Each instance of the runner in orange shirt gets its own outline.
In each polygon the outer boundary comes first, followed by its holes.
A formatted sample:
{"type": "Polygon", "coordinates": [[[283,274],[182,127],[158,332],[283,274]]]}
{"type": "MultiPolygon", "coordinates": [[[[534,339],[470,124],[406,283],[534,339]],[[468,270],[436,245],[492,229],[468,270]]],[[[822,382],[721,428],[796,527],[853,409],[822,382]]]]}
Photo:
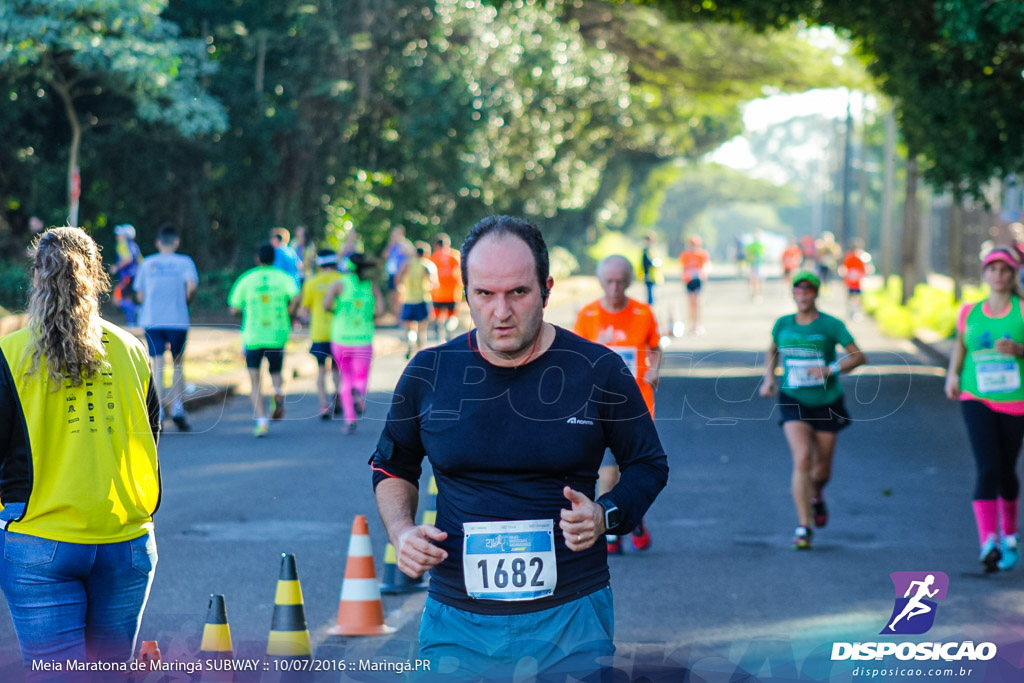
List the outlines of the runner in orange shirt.
{"type": "Polygon", "coordinates": [[[703,334],[704,329],[700,322],[700,303],[699,299],[703,282],[706,276],[706,269],[710,263],[710,257],[708,252],[701,248],[702,241],[699,236],[693,235],[688,240],[688,247],[680,254],[679,259],[682,270],[682,276],[689,302],[689,312],[690,330],[692,334],[703,334]]]}
{"type": "Polygon", "coordinates": [[[841,266],[841,273],[848,291],[847,310],[849,319],[857,319],[860,315],[860,300],[862,279],[869,274],[871,259],[870,255],[862,248],[862,242],[858,239],[851,242],[851,247],[845,256],[841,266]]]}
{"type": "Polygon", "coordinates": [[[439,339],[443,338],[447,341],[458,328],[458,318],[455,314],[457,304],[461,298],[462,283],[461,278],[461,261],[459,252],[452,249],[450,236],[445,233],[440,233],[436,236],[434,250],[430,257],[437,269],[437,285],[432,292],[432,297],[437,335],[439,339]]]}
{"type": "Polygon", "coordinates": [[[795,271],[799,270],[806,254],[803,249],[791,240],[789,244],[783,252],[781,257],[783,272],[784,291],[788,293],[792,286],[792,276],[795,271]]]}
{"type": "MultiPolygon", "coordinates": [[[[575,333],[591,341],[607,345],[621,356],[636,378],[641,392],[652,418],[654,414],[654,391],[658,386],[661,355],[657,322],[650,306],[627,297],[625,293],[633,280],[633,265],[621,254],[605,257],[597,266],[597,276],[604,292],[604,296],[580,309],[574,328],[575,333]]],[[[619,480],[619,471],[613,457],[607,451],[599,473],[598,496],[611,490],[619,480]]],[[[642,521],[630,534],[634,550],[646,550],[651,544],[650,532],[642,521]]],[[[606,537],[609,554],[621,554],[622,546],[620,536],[610,535],[606,537]]]]}

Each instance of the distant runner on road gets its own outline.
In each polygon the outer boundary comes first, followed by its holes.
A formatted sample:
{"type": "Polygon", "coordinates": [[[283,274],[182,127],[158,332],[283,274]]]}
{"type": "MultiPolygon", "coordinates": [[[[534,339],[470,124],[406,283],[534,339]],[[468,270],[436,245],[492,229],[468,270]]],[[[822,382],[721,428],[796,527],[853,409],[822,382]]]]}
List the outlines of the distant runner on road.
{"type": "Polygon", "coordinates": [[[461,261],[459,252],[451,248],[451,239],[447,233],[439,233],[435,238],[434,249],[430,257],[436,268],[436,284],[431,295],[438,340],[448,341],[457,329],[459,321],[455,311],[462,294],[461,261]]]}
{"type": "Polygon", "coordinates": [[[383,312],[384,299],[375,282],[377,262],[361,253],[353,253],[343,262],[344,274],[330,285],[322,300],[322,308],[333,311],[333,318],[330,334],[330,348],[340,375],[338,400],[343,409],[346,434],[355,433],[357,416],[362,415],[365,408],[369,372],[373,356],[373,340],[375,332],[375,315],[383,312]]]}
{"type": "Polygon", "coordinates": [[[763,269],[766,249],[763,239],[763,234],[762,230],[756,230],[751,240],[744,248],[745,259],[748,269],[750,298],[755,302],[760,302],[763,294],[763,286],[764,274],[763,269]]]}
{"type": "Polygon", "coordinates": [[[190,431],[183,401],[184,391],[184,355],[190,323],[189,304],[198,288],[198,273],[194,262],[190,257],[176,253],[181,241],[175,226],[168,223],[159,228],[156,243],[158,253],[147,257],[139,267],[135,283],[136,296],[141,305],[139,312],[139,324],[143,328],[153,366],[154,382],[160,401],[160,420],[164,419],[165,409],[169,407],[172,420],[180,431],[190,431]],[[173,368],[171,391],[166,392],[164,385],[164,354],[170,350],[173,368]]]}
{"type": "Polygon", "coordinates": [[[765,398],[779,393],[778,406],[782,426],[793,458],[792,493],[799,523],[794,533],[793,544],[794,549],[810,549],[812,540],[811,521],[817,527],[824,527],[830,518],[822,492],[830,479],[838,432],[850,423],[838,375],[865,363],[866,359],[842,321],[817,310],[816,301],[821,283],[816,275],[804,270],[793,276],[793,295],[798,312],[778,318],[773,328],[760,395],[765,398]],[[776,368],[781,361],[783,369],[781,388],[776,378],[776,368]],[[837,358],[836,346],[843,348],[848,354],[841,360],[837,358]]]}
{"type": "Polygon", "coordinates": [[[320,407],[319,414],[322,420],[330,420],[332,415],[341,413],[341,405],[338,399],[339,384],[340,380],[337,366],[332,359],[330,343],[333,318],[332,310],[324,310],[323,301],[326,293],[334,283],[341,279],[342,275],[339,271],[337,254],[329,249],[323,249],[316,254],[314,263],[316,274],[306,279],[302,287],[299,317],[308,320],[311,345],[309,350],[316,360],[318,368],[316,384],[320,407]],[[327,387],[329,374],[333,379],[334,394],[328,394],[327,387]],[[328,396],[333,396],[333,400],[329,400],[328,396]]]}
{"type": "Polygon", "coordinates": [[[702,241],[700,236],[694,235],[688,239],[688,246],[679,256],[682,274],[689,305],[689,329],[691,334],[700,335],[704,333],[704,329],[701,323],[701,310],[700,297],[710,263],[710,254],[702,248],[702,241]]]}
{"type": "Polygon", "coordinates": [[[851,248],[846,254],[840,267],[840,274],[843,278],[846,286],[848,295],[847,304],[847,314],[850,319],[854,320],[860,317],[861,307],[860,303],[863,279],[872,272],[871,257],[863,248],[861,240],[855,239],[851,244],[851,248]]]}
{"type": "Polygon", "coordinates": [[[256,437],[265,437],[269,430],[269,421],[261,390],[261,362],[266,357],[274,392],[274,407],[271,417],[275,420],[283,419],[285,409],[284,403],[282,369],[285,349],[291,330],[291,316],[299,305],[299,289],[293,276],[274,266],[275,248],[266,242],[257,251],[258,266],[244,273],[234,284],[229,294],[228,303],[233,313],[242,313],[243,319],[241,335],[251,384],[250,396],[254,411],[255,423],[253,433],[256,437]]]}
{"type": "Polygon", "coordinates": [[[641,269],[644,283],[647,293],[647,304],[653,306],[654,302],[654,289],[660,280],[660,274],[661,260],[655,252],[654,247],[654,243],[655,239],[652,233],[644,236],[642,242],[641,269]]]}
{"type": "Polygon", "coordinates": [[[118,280],[113,293],[113,301],[123,312],[125,316],[126,326],[136,326],[138,306],[134,297],[134,281],[138,267],[143,259],[142,252],[136,241],[136,228],[130,224],[115,225],[114,231],[117,241],[115,252],[117,259],[116,263],[110,267],[110,273],[117,276],[118,280]]]}

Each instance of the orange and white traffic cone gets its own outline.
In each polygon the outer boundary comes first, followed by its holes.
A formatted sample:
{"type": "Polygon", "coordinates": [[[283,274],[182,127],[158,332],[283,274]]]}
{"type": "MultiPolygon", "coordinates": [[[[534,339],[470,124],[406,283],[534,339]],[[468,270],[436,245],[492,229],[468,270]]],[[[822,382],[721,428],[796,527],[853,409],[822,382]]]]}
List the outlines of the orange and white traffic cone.
{"type": "Polygon", "coordinates": [[[328,631],[333,635],[380,635],[392,633],[395,629],[384,624],[383,609],[379,584],[376,575],[367,521],[365,515],[357,515],[354,520],[349,546],[345,574],[342,586],[336,625],[328,631]]]}
{"type": "Polygon", "coordinates": [[[163,681],[164,677],[161,668],[162,656],[157,641],[153,640],[141,641],[135,672],[126,680],[142,683],[149,681],[163,681]]]}

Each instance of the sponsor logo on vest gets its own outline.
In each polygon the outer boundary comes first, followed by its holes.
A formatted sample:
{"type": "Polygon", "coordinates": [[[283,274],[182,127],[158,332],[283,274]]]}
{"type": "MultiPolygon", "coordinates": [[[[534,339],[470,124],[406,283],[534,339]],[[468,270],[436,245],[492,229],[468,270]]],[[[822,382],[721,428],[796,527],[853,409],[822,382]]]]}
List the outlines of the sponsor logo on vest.
{"type": "Polygon", "coordinates": [[[575,417],[572,417],[567,420],[567,424],[580,425],[594,425],[594,422],[591,420],[580,419],[575,417]]]}

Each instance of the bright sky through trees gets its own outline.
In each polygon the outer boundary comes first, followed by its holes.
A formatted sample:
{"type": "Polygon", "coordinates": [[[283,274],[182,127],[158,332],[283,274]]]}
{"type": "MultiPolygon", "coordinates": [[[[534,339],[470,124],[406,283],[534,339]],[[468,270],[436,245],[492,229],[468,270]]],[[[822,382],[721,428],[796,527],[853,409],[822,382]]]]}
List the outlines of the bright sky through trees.
{"type": "MultiPolygon", "coordinates": [[[[759,132],[797,116],[819,115],[834,119],[845,118],[847,95],[847,90],[842,88],[812,90],[805,93],[786,95],[775,95],[750,102],[744,109],[744,125],[747,132],[759,132]]],[[[770,180],[776,180],[776,174],[768,171],[752,153],[746,136],[741,135],[731,139],[709,155],[709,160],[732,168],[748,171],[755,176],[770,180]]],[[[817,140],[808,140],[803,149],[807,158],[823,158],[827,152],[817,140]]]]}

